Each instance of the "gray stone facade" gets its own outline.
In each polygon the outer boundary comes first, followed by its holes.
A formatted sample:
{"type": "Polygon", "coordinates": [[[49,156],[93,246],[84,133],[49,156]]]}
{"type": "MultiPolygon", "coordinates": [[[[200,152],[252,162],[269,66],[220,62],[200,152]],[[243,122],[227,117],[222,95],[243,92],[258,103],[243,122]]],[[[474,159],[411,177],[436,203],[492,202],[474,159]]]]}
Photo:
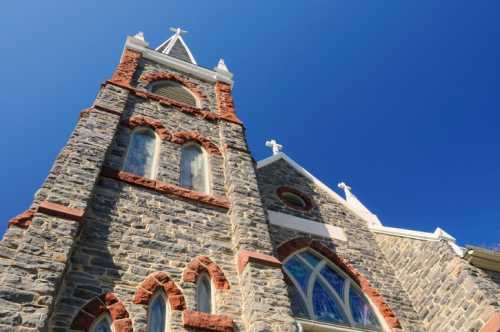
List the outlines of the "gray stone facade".
{"type": "MultiPolygon", "coordinates": [[[[294,238],[310,238],[318,241],[356,268],[381,295],[400,323],[393,331],[477,331],[499,307],[498,276],[472,267],[449,251],[443,243],[408,240],[373,234],[362,219],[282,160],[258,169],[247,147],[244,126],[221,118],[211,118],[200,112],[186,111],[177,105],[165,103],[148,96],[146,83],[141,80],[142,75],[159,72],[171,74],[196,87],[203,95],[200,108],[215,114],[220,113],[216,84],[141,57],[131,75],[130,87],[110,81],[102,86],[91,109],[82,113],[76,127],[30,207],[32,216],[28,225],[9,227],[0,245],[0,331],[69,331],[86,305],[103,294],[113,293],[127,311],[117,319],[131,326],[115,325],[115,331],[147,331],[148,306],[136,300],[144,281],[157,272],[165,272],[182,293],[185,310],[170,310],[170,331],[197,331],[186,325],[184,316],[188,310],[196,310],[195,284],[185,280],[186,269],[197,257],[206,256],[217,265],[228,282],[228,289],[215,289],[215,314],[231,318],[234,322],[233,331],[263,331],[291,332],[296,330],[284,275],[276,262],[269,264],[280,245],[294,238]],[[210,193],[201,200],[198,194],[172,190],[166,193],[146,181],[133,183],[108,175],[104,169],[121,171],[131,131],[125,124],[132,117],[144,117],[160,123],[169,133],[186,132],[197,133],[215,145],[221,153],[208,153],[210,193]],[[276,211],[343,228],[348,240],[340,241],[319,237],[268,224],[268,211],[276,211]],[[313,208],[307,212],[289,208],[276,196],[276,189],[282,186],[292,187],[310,198],[313,208]],[[210,203],[212,198],[228,200],[230,208],[210,203]],[[254,258],[241,263],[242,252],[255,254],[254,258]]],[[[154,181],[178,188],[182,144],[163,138],[160,142],[158,169],[154,181]]]]}

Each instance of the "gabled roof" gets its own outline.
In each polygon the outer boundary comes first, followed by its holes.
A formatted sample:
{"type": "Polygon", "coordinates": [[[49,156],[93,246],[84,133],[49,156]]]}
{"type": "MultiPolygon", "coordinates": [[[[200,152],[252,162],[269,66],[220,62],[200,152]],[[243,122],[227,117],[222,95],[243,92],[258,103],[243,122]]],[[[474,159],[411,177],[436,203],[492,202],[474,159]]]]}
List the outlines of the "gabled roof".
{"type": "Polygon", "coordinates": [[[311,181],[321,189],[326,192],[335,200],[346,207],[361,219],[366,221],[369,229],[373,232],[383,234],[417,239],[431,241],[437,241],[444,240],[448,242],[452,249],[457,255],[462,257],[464,253],[462,248],[455,244],[456,239],[442,229],[437,227],[433,233],[392,227],[387,227],[382,224],[378,217],[362,204],[360,200],[350,192],[350,188],[346,186],[340,186],[346,191],[346,200],[297,163],[281,151],[271,156],[258,162],[257,169],[262,168],[280,160],[282,160],[286,162],[299,173],[311,181]]]}
{"type": "Polygon", "coordinates": [[[187,45],[183,39],[181,34],[186,32],[177,27],[176,29],[170,29],[175,32],[172,36],[155,49],[157,51],[168,55],[183,61],[191,63],[196,65],[197,63],[187,45]]]}

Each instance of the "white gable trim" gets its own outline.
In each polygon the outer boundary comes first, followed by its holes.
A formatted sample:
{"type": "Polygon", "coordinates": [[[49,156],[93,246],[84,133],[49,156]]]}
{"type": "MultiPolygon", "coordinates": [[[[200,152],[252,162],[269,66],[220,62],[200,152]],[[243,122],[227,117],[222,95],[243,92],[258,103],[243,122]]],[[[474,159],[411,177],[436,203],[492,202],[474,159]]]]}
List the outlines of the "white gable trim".
{"type": "Polygon", "coordinates": [[[129,49],[141,53],[144,58],[163,64],[184,73],[190,74],[200,79],[210,82],[216,82],[218,81],[226,83],[232,86],[233,84],[232,75],[230,72],[224,73],[218,72],[204,68],[194,64],[177,59],[166,54],[164,54],[148,48],[146,43],[136,38],[129,36],[125,44],[124,50],[129,49]]]}
{"type": "Polygon", "coordinates": [[[301,232],[315,235],[331,239],[334,239],[342,241],[347,241],[347,238],[342,228],[335,226],[314,221],[308,219],[302,218],[287,214],[269,210],[268,212],[270,224],[290,229],[296,230],[301,232]]]}
{"type": "MultiPolygon", "coordinates": [[[[430,241],[437,241],[446,240],[453,250],[458,256],[462,257],[464,253],[462,248],[455,243],[456,239],[442,229],[438,227],[433,233],[417,231],[399,228],[389,227],[383,226],[377,216],[368,211],[358,211],[349,205],[347,201],[330,188],[285,154],[281,152],[277,153],[277,154],[262,160],[257,163],[257,169],[259,169],[269,165],[281,159],[285,161],[298,172],[310,180],[320,188],[327,192],[333,199],[342,204],[360,218],[366,221],[368,226],[368,229],[375,233],[383,234],[402,237],[430,241]]],[[[270,216],[272,211],[269,210],[270,216]]]]}
{"type": "Polygon", "coordinates": [[[161,52],[168,55],[173,47],[177,41],[178,40],[179,40],[187,52],[190,59],[192,63],[196,65],[197,63],[191,52],[189,48],[183,39],[182,36],[178,35],[174,35],[168,39],[163,43],[155,49],[157,51],[166,44],[169,43],[165,49],[161,52]]]}

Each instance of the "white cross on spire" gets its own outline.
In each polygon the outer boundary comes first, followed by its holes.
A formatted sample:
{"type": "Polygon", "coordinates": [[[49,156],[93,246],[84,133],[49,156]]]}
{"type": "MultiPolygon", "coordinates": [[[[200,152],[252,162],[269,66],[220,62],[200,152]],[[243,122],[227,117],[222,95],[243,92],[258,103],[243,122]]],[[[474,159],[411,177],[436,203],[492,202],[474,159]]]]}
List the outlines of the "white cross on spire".
{"type": "Polygon", "coordinates": [[[274,139],[272,139],[270,140],[265,142],[265,146],[268,147],[270,147],[272,149],[273,155],[277,155],[282,150],[283,146],[277,143],[278,142],[274,139]]]}
{"type": "Polygon", "coordinates": [[[175,28],[171,27],[170,30],[170,31],[174,32],[176,36],[180,36],[182,34],[187,34],[187,31],[183,30],[179,27],[175,28]]]}

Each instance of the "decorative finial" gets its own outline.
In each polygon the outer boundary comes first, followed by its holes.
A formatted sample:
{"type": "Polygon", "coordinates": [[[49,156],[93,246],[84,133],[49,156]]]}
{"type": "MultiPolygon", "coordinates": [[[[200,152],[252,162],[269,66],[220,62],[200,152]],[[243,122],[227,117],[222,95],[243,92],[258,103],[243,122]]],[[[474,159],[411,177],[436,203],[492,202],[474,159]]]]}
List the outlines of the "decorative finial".
{"type": "Polygon", "coordinates": [[[346,196],[351,193],[351,189],[353,189],[344,182],[340,182],[338,185],[338,189],[339,188],[345,191],[346,196]]]}
{"type": "Polygon", "coordinates": [[[134,34],[134,38],[141,39],[139,40],[145,41],[144,34],[142,31],[139,31],[135,36],[134,34]]]}
{"type": "Polygon", "coordinates": [[[182,34],[187,34],[188,32],[184,30],[183,31],[180,27],[176,28],[171,27],[170,30],[171,31],[175,33],[175,35],[180,36],[182,34]]]}
{"type": "Polygon", "coordinates": [[[222,59],[219,59],[219,61],[217,65],[216,70],[229,72],[229,71],[225,63],[224,59],[220,58],[222,59]]]}
{"type": "Polygon", "coordinates": [[[271,139],[271,140],[265,142],[265,146],[268,147],[270,147],[272,149],[273,155],[275,155],[279,154],[283,147],[282,145],[278,144],[276,140],[275,139],[271,139]]]}

